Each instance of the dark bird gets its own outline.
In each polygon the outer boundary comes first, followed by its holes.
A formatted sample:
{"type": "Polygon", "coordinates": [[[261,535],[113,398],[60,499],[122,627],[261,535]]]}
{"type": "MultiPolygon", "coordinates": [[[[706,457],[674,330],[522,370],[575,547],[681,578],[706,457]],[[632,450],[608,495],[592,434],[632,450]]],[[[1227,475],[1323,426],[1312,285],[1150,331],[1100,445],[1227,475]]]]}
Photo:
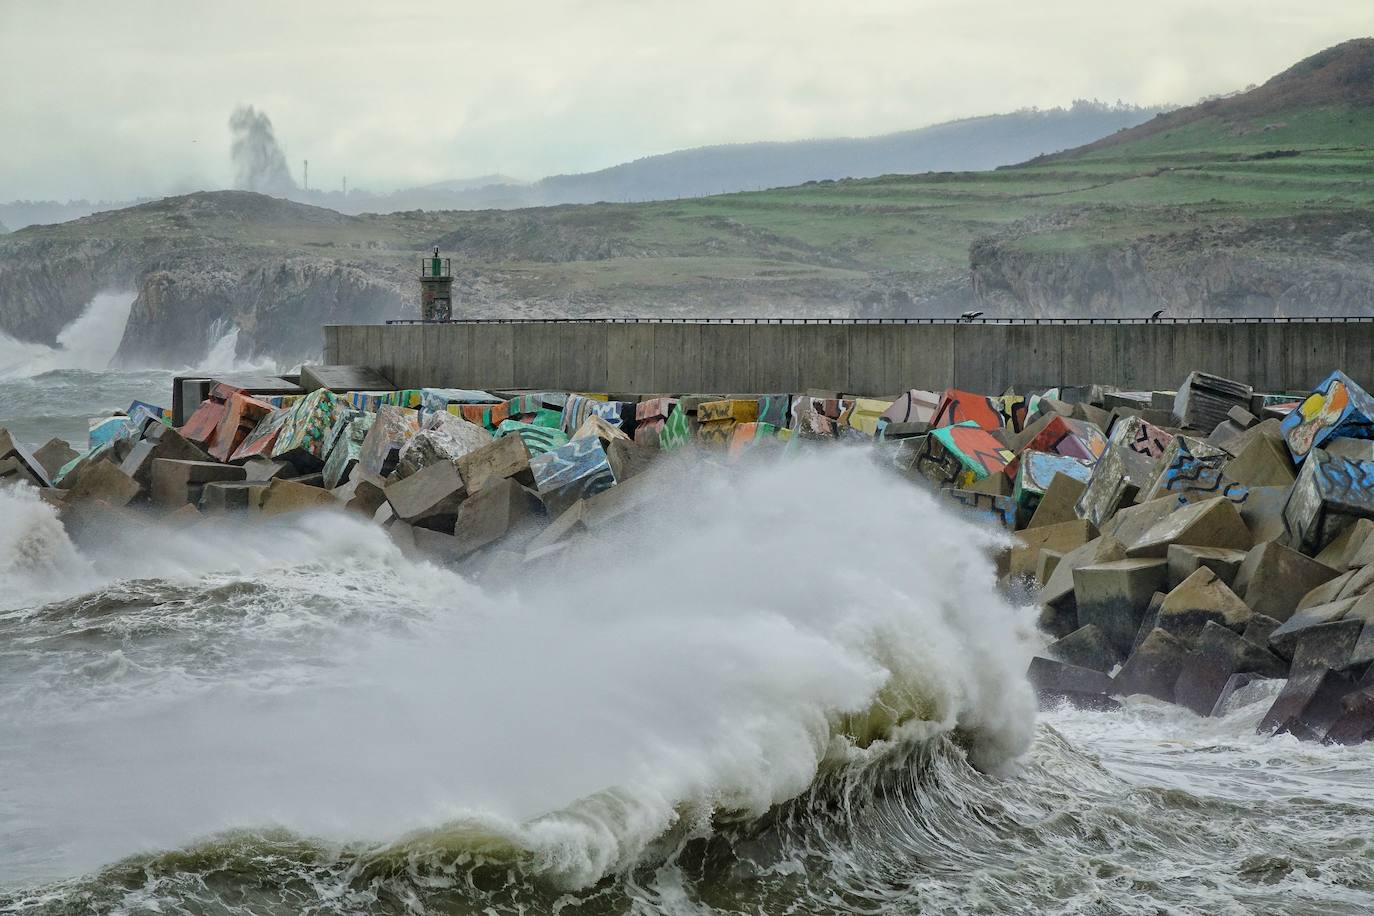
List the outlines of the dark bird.
{"type": "Polygon", "coordinates": [[[977,310],[971,310],[961,313],[960,318],[962,321],[969,322],[982,315],[983,315],[983,311],[977,310]]]}
{"type": "Polygon", "coordinates": [[[1164,307],[1155,311],[1150,317],[1150,321],[1155,321],[1159,320],[1166,310],[1164,307]]]}

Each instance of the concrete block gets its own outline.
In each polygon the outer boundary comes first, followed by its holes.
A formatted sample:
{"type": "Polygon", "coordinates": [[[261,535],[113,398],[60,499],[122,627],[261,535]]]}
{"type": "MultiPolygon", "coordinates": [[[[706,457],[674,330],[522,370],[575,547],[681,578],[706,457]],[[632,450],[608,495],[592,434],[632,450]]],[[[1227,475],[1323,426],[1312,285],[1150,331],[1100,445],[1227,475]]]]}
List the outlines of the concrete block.
{"type": "Polygon", "coordinates": [[[1326,668],[1318,668],[1292,674],[1257,728],[1260,734],[1290,733],[1303,740],[1322,741],[1340,718],[1343,711],[1342,702],[1345,696],[1354,691],[1354,683],[1346,673],[1326,668]]]}
{"type": "Polygon", "coordinates": [[[1011,552],[1009,574],[1014,577],[1025,577],[1033,575],[1039,563],[1039,552],[1046,548],[1065,553],[1083,545],[1097,536],[1097,531],[1085,520],[1073,520],[1018,532],[1015,537],[1016,545],[1011,552]]]}
{"type": "Polygon", "coordinates": [[[1083,708],[1105,710],[1120,707],[1108,696],[1112,687],[1112,680],[1101,672],[1076,666],[1042,656],[1036,656],[1032,660],[1027,672],[1027,677],[1036,692],[1042,708],[1050,708],[1064,702],[1083,708]]]}
{"type": "MultiPolygon", "coordinates": [[[[1030,519],[1057,476],[1068,476],[1076,479],[1086,485],[1092,473],[1092,463],[1087,460],[1034,451],[1023,451],[1017,464],[1014,483],[1010,490],[1017,501],[1021,518],[1030,519]]],[[[1001,478],[1006,475],[994,475],[1001,478]]]]}
{"type": "Polygon", "coordinates": [[[1325,739],[1328,743],[1350,745],[1361,743],[1374,737],[1374,687],[1365,687],[1346,694],[1341,701],[1340,715],[1328,730],[1325,739]]]}
{"type": "MultiPolygon", "coordinates": [[[[276,412],[272,405],[243,393],[234,393],[226,402],[217,428],[207,450],[212,458],[221,462],[227,462],[240,448],[246,438],[270,415],[276,412]]],[[[255,437],[254,445],[262,446],[261,439],[255,437]]]]}
{"type": "Polygon", "coordinates": [[[1175,634],[1155,627],[1141,642],[1113,678],[1113,693],[1125,696],[1141,694],[1169,702],[1174,700],[1176,685],[1189,649],[1175,634]]]}
{"type": "Polygon", "coordinates": [[[251,459],[270,460],[278,441],[282,430],[290,416],[289,408],[275,409],[261,417],[251,431],[246,434],[229,456],[229,463],[243,463],[251,459]]]}
{"type": "Polygon", "coordinates": [[[469,496],[457,467],[452,462],[441,462],[422,469],[409,477],[387,484],[384,492],[397,517],[407,523],[449,532],[453,530],[460,504],[469,496]]]}
{"type": "Polygon", "coordinates": [[[1248,495],[1247,489],[1228,477],[1224,469],[1231,456],[1224,450],[1211,446],[1200,440],[1185,436],[1174,436],[1166,448],[1153,477],[1141,486],[1137,500],[1142,502],[1167,496],[1175,498],[1179,503],[1192,503],[1219,497],[1238,503],[1244,502],[1248,495]]]}
{"type": "Polygon", "coordinates": [[[1337,571],[1276,542],[1271,541],[1258,545],[1249,551],[1235,578],[1235,590],[1252,610],[1282,622],[1292,616],[1300,600],[1312,589],[1337,577],[1337,571]]]}
{"type": "Polygon", "coordinates": [[[1156,626],[1178,637],[1187,645],[1194,646],[1208,620],[1217,623],[1238,634],[1243,632],[1253,613],[1243,600],[1222,582],[1212,570],[1202,567],[1168,593],[1159,610],[1156,626]]]}
{"type": "Polygon", "coordinates": [[[65,439],[53,438],[33,452],[33,458],[46,473],[50,480],[62,466],[79,457],[78,453],[73,449],[65,439]]]}
{"type": "Polygon", "coordinates": [[[1093,473],[1076,509],[1077,514],[1102,529],[1105,522],[1133,497],[1153,476],[1171,437],[1162,430],[1131,416],[1116,424],[1109,435],[1107,447],[1094,467],[1093,473]]]}
{"type": "Polygon", "coordinates": [[[1374,463],[1333,457],[1320,449],[1314,449],[1305,456],[1300,473],[1292,488],[1283,513],[1287,533],[1284,540],[1288,545],[1310,556],[1318,554],[1357,519],[1374,517],[1374,463]]]}
{"type": "Polygon", "coordinates": [[[465,500],[459,507],[454,531],[456,556],[464,556],[505,537],[519,527],[527,525],[543,514],[543,508],[538,497],[514,481],[507,478],[492,483],[465,500]]]}
{"type": "Polygon", "coordinates": [[[1216,497],[1179,508],[1157,523],[1127,547],[1127,555],[1133,557],[1166,557],[1169,544],[1178,544],[1247,550],[1253,545],[1252,539],[1234,503],[1223,497],[1216,497]]]}
{"type": "Polygon", "coordinates": [[[331,491],[335,499],[341,502],[348,511],[358,513],[368,518],[375,518],[378,511],[384,504],[389,506],[385,499],[385,490],[386,482],[380,478],[360,472],[351,476],[345,484],[331,491]]]}
{"type": "Polygon", "coordinates": [[[140,484],[113,463],[108,461],[96,462],[87,472],[82,474],[77,482],[68,492],[67,501],[71,503],[93,500],[97,500],[114,507],[126,506],[144,491],[140,484]]]}
{"type": "Polygon", "coordinates": [[[1162,559],[1125,559],[1083,566],[1073,571],[1074,594],[1079,626],[1095,625],[1101,630],[1119,655],[1124,656],[1129,653],[1152,594],[1164,586],[1167,576],[1167,561],[1162,559]]]}
{"type": "MultiPolygon", "coordinates": [[[[396,476],[406,477],[425,467],[443,461],[453,462],[493,442],[493,435],[481,426],[446,412],[430,414],[422,421],[421,429],[399,447],[396,476]]],[[[513,423],[517,430],[527,428],[533,432],[533,436],[521,436],[528,448],[531,438],[563,437],[562,431],[530,426],[509,420],[501,423],[500,428],[513,423]]],[[[370,428],[370,421],[363,420],[366,427],[361,433],[364,443],[370,428]]],[[[350,438],[356,438],[359,433],[350,430],[350,438]]],[[[360,461],[362,449],[360,444],[358,451],[360,461]]]]}
{"type": "Polygon", "coordinates": [[[1169,570],[1168,586],[1171,590],[1189,577],[1200,567],[1210,568],[1227,587],[1233,586],[1237,574],[1247,555],[1245,551],[1223,548],[1200,547],[1189,545],[1174,544],[1169,546],[1167,556],[1169,570]]]}
{"type": "Polygon", "coordinates": [[[1017,509],[1015,501],[1009,496],[1001,496],[968,490],[945,487],[939,490],[940,496],[960,505],[968,512],[1009,531],[1015,528],[1017,509]]]}
{"type": "Polygon", "coordinates": [[[1083,482],[1065,475],[1056,475],[1040,500],[1027,526],[1028,529],[1050,526],[1078,518],[1074,508],[1087,486],[1083,482]]]}
{"type": "Polygon", "coordinates": [[[1288,498],[1289,487],[1255,487],[1249,489],[1247,499],[1238,506],[1242,519],[1250,533],[1255,544],[1282,539],[1286,534],[1283,518],[1283,508],[1288,498]]]}
{"type": "Polygon", "coordinates": [[[1196,430],[1211,430],[1226,419],[1229,411],[1235,406],[1248,407],[1253,390],[1250,385],[1200,371],[1190,373],[1175,397],[1173,412],[1183,427],[1196,430]]]}
{"type": "Polygon", "coordinates": [[[1268,647],[1271,635],[1282,623],[1262,614],[1253,614],[1242,635],[1247,640],[1262,647],[1268,647]]]}
{"type": "Polygon", "coordinates": [[[268,484],[261,481],[244,481],[212,481],[203,485],[199,504],[200,512],[206,514],[221,512],[255,510],[259,508],[258,501],[268,484]]]}
{"type": "MultiPolygon", "coordinates": [[[[556,427],[506,420],[496,430],[495,437],[499,438],[511,435],[518,435],[523,441],[531,457],[542,454],[567,444],[569,437],[556,427]]],[[[635,441],[641,442],[640,434],[644,432],[643,441],[652,441],[654,445],[658,446],[658,434],[661,430],[662,421],[647,421],[636,426],[635,441]]]]}
{"type": "Polygon", "coordinates": [[[1374,550],[1364,549],[1369,543],[1369,535],[1374,532],[1374,519],[1360,518],[1348,526],[1314,557],[1320,563],[1340,571],[1368,565],[1374,561],[1374,550]]]}
{"type": "Polygon", "coordinates": [[[1225,477],[1248,489],[1256,487],[1290,487],[1296,479],[1296,471],[1286,450],[1279,441],[1264,436],[1252,436],[1245,445],[1238,450],[1235,457],[1225,463],[1224,470],[1225,477]]]}
{"type": "Polygon", "coordinates": [[[1046,653],[1056,660],[1079,667],[1107,673],[1124,659],[1124,655],[1113,645],[1101,628],[1094,624],[1088,624],[1053,642],[1046,649],[1046,653]]]}
{"type": "Polygon", "coordinates": [[[1103,530],[1128,545],[1140,540],[1146,533],[1179,508],[1179,504],[1171,498],[1166,497],[1134,505],[1127,506],[1119,510],[1107,521],[1103,530]]]}
{"type": "Polygon", "coordinates": [[[1283,436],[1294,463],[1302,465],[1313,451],[1319,449],[1329,440],[1344,437],[1369,439],[1374,436],[1374,399],[1344,373],[1337,370],[1320,383],[1280,424],[1283,436]]]}
{"type": "Polygon", "coordinates": [[[1125,559],[1124,546],[1111,537],[1099,537],[1067,553],[1056,566],[1046,583],[1036,593],[1036,602],[1041,605],[1040,627],[1056,638],[1065,636],[1079,627],[1074,584],[1074,570],[1086,566],[1125,559]]]}
{"type": "Polygon", "coordinates": [[[1096,425],[1052,413],[1037,420],[1032,428],[1026,431],[1031,434],[1016,437],[1014,450],[1019,452],[1032,451],[1079,459],[1091,466],[1098,461],[1107,448],[1107,438],[1096,425]]]}
{"type": "Polygon", "coordinates": [[[53,485],[53,480],[42,464],[4,428],[0,426],[0,460],[13,459],[17,464],[22,465],[25,471],[39,487],[49,487],[53,485]]]}
{"type": "Polygon", "coordinates": [[[326,441],[334,427],[343,405],[334,394],[326,389],[316,389],[297,401],[289,408],[271,451],[271,458],[288,461],[303,472],[312,472],[322,468],[326,457],[326,441]]]}
{"type": "Polygon", "coordinates": [[[1268,646],[1281,658],[1290,659],[1294,657],[1299,640],[1306,634],[1315,628],[1342,621],[1362,598],[1352,597],[1323,603],[1297,611],[1268,635],[1268,646]]]}
{"type": "Polygon", "coordinates": [[[419,413],[415,410],[391,405],[382,405],[377,409],[375,417],[366,435],[356,464],[369,474],[385,478],[395,471],[399,462],[399,454],[403,445],[420,431],[419,413]]]}
{"type": "Polygon", "coordinates": [[[261,492],[259,508],[262,515],[270,517],[300,511],[336,508],[338,503],[326,490],[297,482],[299,481],[276,478],[268,482],[265,489],[261,492]]]}
{"type": "Polygon", "coordinates": [[[355,391],[383,391],[392,390],[396,387],[385,374],[372,367],[364,366],[322,365],[302,365],[300,372],[300,386],[308,392],[323,388],[338,394],[355,391]]]}
{"type": "Polygon", "coordinates": [[[210,462],[158,458],[153,461],[151,476],[151,495],[154,504],[166,509],[176,509],[187,504],[195,505],[199,503],[204,483],[219,480],[244,480],[244,471],[241,467],[210,462]]]}
{"type": "Polygon", "coordinates": [[[1194,649],[1185,656],[1174,690],[1174,701],[1201,716],[1211,716],[1231,677],[1237,673],[1253,673],[1265,677],[1284,677],[1288,666],[1265,649],[1250,642],[1226,627],[1209,621],[1199,635],[1194,649]]]}
{"type": "Polygon", "coordinates": [[[1043,548],[1039,550],[1035,574],[1035,581],[1037,585],[1045,585],[1065,555],[1065,552],[1043,548]]]}
{"type": "Polygon", "coordinates": [[[506,436],[494,440],[462,456],[458,461],[457,466],[470,494],[475,494],[490,482],[508,478],[527,486],[535,486],[530,455],[522,439],[518,436],[506,436]]]}
{"type": "Polygon", "coordinates": [[[572,439],[567,445],[530,460],[529,468],[533,475],[535,486],[551,517],[561,515],[574,501],[585,499],[614,485],[616,480],[610,461],[598,438],[572,439]]]}
{"type": "Polygon", "coordinates": [[[578,533],[587,530],[588,500],[580,500],[573,503],[549,523],[526,547],[526,557],[531,558],[555,547],[578,533]]]}
{"type": "Polygon", "coordinates": [[[1357,570],[1349,570],[1333,579],[1314,588],[1302,597],[1296,606],[1299,611],[1331,602],[1340,599],[1345,588],[1355,577],[1357,570]]]}
{"type": "Polygon", "coordinates": [[[265,482],[278,477],[289,478],[295,474],[295,469],[289,463],[263,458],[253,458],[244,462],[242,466],[245,473],[245,480],[255,482],[265,482]]]}

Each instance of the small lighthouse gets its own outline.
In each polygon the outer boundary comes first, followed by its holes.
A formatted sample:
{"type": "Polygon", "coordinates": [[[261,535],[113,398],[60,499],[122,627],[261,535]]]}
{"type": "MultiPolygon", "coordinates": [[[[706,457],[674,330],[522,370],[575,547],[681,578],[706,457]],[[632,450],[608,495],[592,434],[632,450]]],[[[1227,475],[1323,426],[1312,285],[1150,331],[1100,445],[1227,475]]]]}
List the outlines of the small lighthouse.
{"type": "Polygon", "coordinates": [[[440,257],[437,246],[431,256],[422,259],[421,287],[421,316],[424,322],[442,322],[452,319],[452,285],[453,281],[450,270],[450,259],[440,257]]]}

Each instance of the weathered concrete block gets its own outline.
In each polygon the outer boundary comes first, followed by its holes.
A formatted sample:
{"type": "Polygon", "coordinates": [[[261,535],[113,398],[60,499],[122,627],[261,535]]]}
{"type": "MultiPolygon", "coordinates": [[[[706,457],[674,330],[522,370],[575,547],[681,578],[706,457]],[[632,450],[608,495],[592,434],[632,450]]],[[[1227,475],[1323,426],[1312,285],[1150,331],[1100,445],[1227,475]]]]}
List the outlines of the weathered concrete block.
{"type": "Polygon", "coordinates": [[[1075,507],[1087,486],[1080,481],[1064,475],[1056,475],[1040,500],[1027,526],[1030,529],[1057,524],[1077,518],[1075,507]]]}
{"type": "Polygon", "coordinates": [[[458,461],[458,469],[467,486],[469,494],[475,494],[489,483],[509,478],[527,486],[535,486],[530,455],[522,439],[518,436],[507,436],[495,440],[462,456],[458,461]]]}
{"type": "Polygon", "coordinates": [[[267,485],[262,481],[212,481],[203,485],[199,504],[200,512],[207,514],[219,512],[255,510],[259,508],[258,502],[267,485]]]}
{"type": "Polygon", "coordinates": [[[1168,588],[1173,589],[1190,576],[1200,567],[1210,568],[1227,587],[1233,587],[1236,576],[1247,555],[1245,551],[1226,548],[1199,547],[1191,545],[1174,544],[1169,546],[1166,556],[1168,561],[1168,588]]]}
{"type": "Polygon", "coordinates": [[[1166,557],[1169,544],[1179,544],[1248,550],[1253,544],[1251,536],[1234,504],[1221,496],[1181,507],[1153,526],[1126,549],[1129,557],[1166,557]]]}
{"type": "Polygon", "coordinates": [[[1281,626],[1281,622],[1261,614],[1256,613],[1251,618],[1242,634],[1245,639],[1257,645],[1267,648],[1272,633],[1281,626]]]}
{"type": "Polygon", "coordinates": [[[1282,539],[1286,533],[1283,518],[1283,508],[1287,501],[1289,492],[1289,487],[1256,487],[1249,489],[1247,499],[1238,506],[1242,519],[1250,533],[1255,544],[1282,539]]]}
{"type": "Polygon", "coordinates": [[[1347,694],[1342,698],[1340,714],[1327,731],[1325,738],[1329,743],[1349,745],[1360,743],[1374,737],[1374,687],[1364,687],[1347,694]]]}
{"type": "Polygon", "coordinates": [[[267,416],[275,412],[272,405],[237,391],[228,400],[208,449],[211,458],[226,463],[239,448],[249,434],[253,432],[267,416]]]}
{"type": "Polygon", "coordinates": [[[210,460],[208,455],[181,435],[178,431],[169,427],[159,425],[152,430],[158,434],[135,444],[120,466],[123,471],[131,476],[146,490],[151,490],[154,462],[159,459],[205,462],[210,460]]]}
{"type": "Polygon", "coordinates": [[[291,478],[296,473],[293,466],[286,462],[262,458],[252,458],[243,463],[246,481],[265,482],[277,477],[291,478]]]}
{"type": "Polygon", "coordinates": [[[307,485],[294,480],[275,478],[269,482],[261,493],[259,506],[262,516],[273,516],[300,511],[336,508],[337,502],[328,491],[321,488],[307,485]]]}
{"type": "Polygon", "coordinates": [[[1101,628],[1094,624],[1088,624],[1050,644],[1046,649],[1048,655],[1067,664],[1106,673],[1126,657],[1113,645],[1101,628]]]}
{"type": "Polygon", "coordinates": [[[1157,627],[1178,637],[1191,647],[1195,644],[1207,621],[1215,622],[1239,634],[1243,631],[1254,612],[1208,568],[1202,567],[1168,593],[1159,611],[1157,627]]]}
{"type": "Polygon", "coordinates": [[[419,413],[415,410],[391,405],[382,405],[377,409],[375,417],[366,435],[356,464],[369,474],[385,478],[395,471],[399,462],[399,453],[403,445],[420,431],[419,413]]]}
{"type": "Polygon", "coordinates": [[[1017,544],[1011,551],[1009,574],[1014,577],[1028,577],[1034,575],[1039,562],[1039,552],[1047,548],[1065,553],[1083,545],[1097,536],[1097,532],[1087,520],[1075,519],[1073,520],[1018,532],[1015,537],[1017,544]]]}
{"type": "Polygon", "coordinates": [[[138,497],[143,490],[139,483],[111,462],[103,461],[95,464],[87,471],[81,475],[77,483],[68,491],[67,502],[78,502],[90,500],[99,500],[113,507],[123,507],[138,497]]]}
{"type": "Polygon", "coordinates": [[[1067,553],[1057,565],[1046,583],[1036,592],[1036,600],[1041,606],[1040,627],[1057,638],[1067,635],[1079,627],[1074,587],[1074,570],[1081,567],[1125,558],[1124,546],[1114,539],[1106,537],[1099,537],[1067,553]]]}
{"type": "Polygon", "coordinates": [[[1243,447],[1238,450],[1236,457],[1225,463],[1224,472],[1226,477],[1247,488],[1276,486],[1289,488],[1296,478],[1296,471],[1286,450],[1280,442],[1265,436],[1258,435],[1250,437],[1243,447]]]}
{"type": "Polygon", "coordinates": [[[656,451],[646,448],[631,440],[613,440],[604,446],[604,450],[616,481],[622,483],[643,473],[649,466],[657,455],[656,451]]]}
{"type": "Polygon", "coordinates": [[[1109,519],[1105,527],[1105,532],[1128,545],[1137,541],[1148,531],[1179,508],[1179,504],[1173,499],[1167,497],[1121,508],[1109,519]]]}
{"type": "Polygon", "coordinates": [[[1065,557],[1065,552],[1046,548],[1041,548],[1038,553],[1035,575],[1035,582],[1042,586],[1047,583],[1061,560],[1065,557]]]}
{"type": "Polygon", "coordinates": [[[1066,702],[1082,708],[1107,710],[1120,706],[1107,695],[1111,692],[1112,680],[1098,671],[1079,667],[1041,656],[1032,658],[1027,674],[1028,679],[1036,691],[1042,709],[1066,702]]]}
{"type": "Polygon", "coordinates": [[[1143,694],[1169,702],[1174,701],[1174,690],[1188,652],[1187,646],[1176,635],[1156,627],[1145,637],[1113,678],[1113,693],[1125,696],[1143,694]]]}
{"type": "Polygon", "coordinates": [[[207,482],[219,480],[244,480],[243,467],[207,462],[157,458],[153,462],[151,477],[151,495],[154,504],[167,509],[175,509],[187,504],[195,505],[199,503],[203,486],[207,482]]]}
{"type": "MultiPolygon", "coordinates": [[[[407,477],[423,468],[442,461],[454,462],[492,442],[494,437],[483,427],[457,416],[445,412],[429,414],[423,421],[420,430],[400,445],[395,474],[400,477],[407,477]]],[[[530,426],[513,421],[502,421],[500,429],[513,422],[517,430],[524,428],[538,431],[532,434],[533,438],[554,437],[563,440],[562,431],[530,426]]],[[[361,420],[363,427],[361,434],[363,443],[373,421],[361,420]]],[[[360,431],[350,428],[349,441],[357,439],[360,431]]],[[[522,435],[522,439],[529,448],[530,437],[522,435]]],[[[362,445],[358,449],[358,460],[361,461],[362,445]]]]}
{"type": "MultiPolygon", "coordinates": [[[[1067,476],[1082,482],[1085,487],[1092,473],[1092,461],[1035,451],[1022,451],[1020,456],[1011,493],[1017,501],[1021,519],[1030,519],[1049,490],[1057,476],[1067,476]]],[[[990,479],[1004,479],[1006,475],[993,475],[990,479]]]]}
{"type": "Polygon", "coordinates": [[[1247,555],[1235,579],[1236,591],[1254,611],[1283,622],[1293,615],[1300,600],[1312,589],[1337,577],[1337,571],[1276,542],[1268,542],[1254,547],[1247,555]]]}
{"type": "Polygon", "coordinates": [[[409,477],[387,484],[384,492],[397,517],[407,523],[443,531],[452,532],[460,505],[469,496],[457,467],[452,462],[441,462],[422,469],[409,477]]]}
{"type": "Polygon", "coordinates": [[[33,458],[46,473],[50,479],[66,464],[79,457],[79,453],[73,449],[65,439],[53,438],[33,452],[33,458]]]}
{"type": "Polygon", "coordinates": [[[382,479],[361,471],[352,475],[344,485],[331,491],[334,498],[342,503],[346,510],[360,514],[368,518],[375,518],[378,511],[386,503],[385,494],[386,482],[382,479]]]}
{"type": "Polygon", "coordinates": [[[454,533],[456,540],[455,551],[457,556],[464,556],[505,537],[516,529],[531,522],[543,514],[543,508],[539,498],[514,481],[507,478],[490,484],[462,503],[459,508],[454,533]]]}
{"type": "Polygon", "coordinates": [[[339,394],[355,391],[385,391],[394,389],[395,385],[381,372],[374,368],[366,366],[332,365],[301,365],[300,384],[303,389],[310,391],[323,388],[339,394]]]}
{"type": "Polygon", "coordinates": [[[526,558],[532,558],[555,547],[580,532],[587,530],[588,500],[580,500],[573,503],[565,510],[554,518],[526,547],[526,558]]]}
{"type": "Polygon", "coordinates": [[[1084,566],[1073,571],[1074,591],[1079,626],[1096,625],[1121,656],[1129,653],[1152,594],[1164,586],[1167,576],[1167,561],[1160,559],[1126,559],[1084,566]]]}
{"type": "Polygon", "coordinates": [[[17,464],[21,465],[37,486],[44,487],[49,487],[53,485],[53,480],[42,464],[4,428],[0,426],[0,460],[11,459],[17,464]]]}
{"type": "Polygon", "coordinates": [[[1173,412],[1185,428],[1200,430],[1210,430],[1226,419],[1230,409],[1237,406],[1248,407],[1253,390],[1249,385],[1200,371],[1193,371],[1187,378],[1175,397],[1173,412]]]}
{"type": "Polygon", "coordinates": [[[1315,668],[1291,675],[1283,689],[1261,721],[1257,730],[1260,734],[1290,733],[1304,740],[1323,741],[1342,715],[1342,699],[1355,688],[1352,679],[1345,673],[1323,668],[1315,668]]]}
{"type": "Polygon", "coordinates": [[[1294,658],[1298,643],[1303,637],[1317,628],[1341,621],[1361,599],[1356,597],[1339,599],[1297,611],[1269,634],[1268,645],[1281,658],[1290,659],[1294,658]]]}
{"type": "Polygon", "coordinates": [[[1172,497],[1180,503],[1191,503],[1222,497],[1236,503],[1244,502],[1248,495],[1248,490],[1225,474],[1225,468],[1231,457],[1229,453],[1197,439],[1185,436],[1174,436],[1159,461],[1155,475],[1140,487],[1138,501],[1142,502],[1166,496],[1172,497]]]}
{"type": "Polygon", "coordinates": [[[1087,489],[1079,503],[1078,514],[1087,518],[1099,527],[1153,476],[1171,436],[1166,432],[1136,417],[1127,417],[1112,427],[1107,446],[1096,464],[1087,489]]]}
{"type": "Polygon", "coordinates": [[[1016,520],[1017,508],[1015,501],[1009,496],[999,496],[973,491],[947,487],[939,489],[939,494],[944,498],[958,504],[970,513],[981,517],[1008,530],[1014,529],[1016,520]]]}
{"type": "Polygon", "coordinates": [[[1196,647],[1184,659],[1175,687],[1175,702],[1188,708],[1201,716],[1211,716],[1232,675],[1239,673],[1253,673],[1264,677],[1277,678],[1286,676],[1288,666],[1266,649],[1247,640],[1225,627],[1209,621],[1204,626],[1196,642],[1196,647]]]}
{"type": "Polygon", "coordinates": [[[1314,557],[1319,562],[1338,571],[1374,564],[1374,549],[1366,550],[1366,546],[1373,547],[1368,536],[1374,532],[1374,519],[1360,518],[1348,526],[1314,557]]]}

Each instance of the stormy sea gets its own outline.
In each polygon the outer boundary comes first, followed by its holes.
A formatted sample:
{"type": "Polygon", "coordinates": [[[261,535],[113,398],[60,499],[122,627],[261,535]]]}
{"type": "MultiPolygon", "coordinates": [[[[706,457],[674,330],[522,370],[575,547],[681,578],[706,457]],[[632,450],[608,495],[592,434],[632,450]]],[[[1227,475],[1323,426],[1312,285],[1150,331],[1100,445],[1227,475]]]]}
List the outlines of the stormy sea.
{"type": "MultiPolygon", "coordinates": [[[[1135,697],[1120,712],[1038,711],[1022,672],[1038,644],[1033,613],[998,592],[990,552],[1000,537],[839,446],[782,463],[726,470],[687,455],[664,470],[654,507],[631,515],[553,575],[533,563],[501,578],[470,578],[404,555],[378,526],[345,516],[300,514],[257,525],[219,519],[178,531],[134,524],[74,545],[52,508],[25,490],[0,491],[0,913],[250,914],[421,913],[1367,913],[1374,909],[1374,745],[1328,747],[1254,733],[1277,685],[1247,687],[1219,719],[1135,697]]],[[[0,340],[0,424],[33,445],[57,434],[81,443],[88,419],[137,399],[166,402],[174,369],[105,370],[118,336],[118,302],[91,310],[54,349],[0,340]]],[[[203,369],[234,368],[232,335],[214,347],[203,369]]]]}

